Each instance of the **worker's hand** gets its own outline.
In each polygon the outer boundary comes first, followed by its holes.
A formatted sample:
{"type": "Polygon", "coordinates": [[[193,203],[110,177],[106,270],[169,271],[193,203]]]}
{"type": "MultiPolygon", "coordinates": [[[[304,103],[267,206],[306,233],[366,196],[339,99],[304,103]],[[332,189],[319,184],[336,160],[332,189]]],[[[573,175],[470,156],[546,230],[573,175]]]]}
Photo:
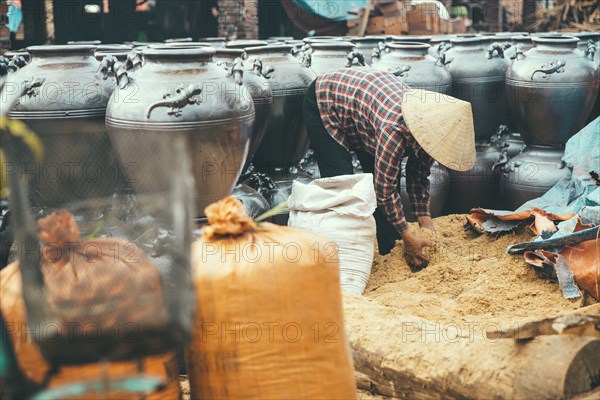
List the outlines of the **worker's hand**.
{"type": "Polygon", "coordinates": [[[423,254],[423,248],[428,247],[433,247],[434,243],[430,241],[422,239],[416,236],[409,230],[407,230],[402,235],[402,239],[404,243],[404,257],[412,271],[415,272],[424,268],[429,264],[429,258],[423,254]]]}
{"type": "Polygon", "coordinates": [[[428,229],[435,232],[435,228],[431,217],[429,216],[418,216],[417,219],[418,223],[421,228],[428,229]]]}

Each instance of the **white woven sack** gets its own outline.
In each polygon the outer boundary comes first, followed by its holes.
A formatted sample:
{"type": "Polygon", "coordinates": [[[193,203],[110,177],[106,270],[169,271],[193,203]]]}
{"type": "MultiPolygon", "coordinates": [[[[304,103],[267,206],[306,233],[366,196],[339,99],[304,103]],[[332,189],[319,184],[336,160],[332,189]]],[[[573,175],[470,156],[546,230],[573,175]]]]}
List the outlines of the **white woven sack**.
{"type": "Polygon", "coordinates": [[[372,174],[354,174],[314,180],[307,184],[294,181],[291,195],[287,202],[290,212],[288,225],[294,227],[312,231],[324,237],[332,240],[338,247],[340,263],[340,277],[342,289],[355,294],[363,293],[370,275],[374,254],[374,246],[376,234],[375,220],[372,215],[376,207],[376,200],[372,174]]]}

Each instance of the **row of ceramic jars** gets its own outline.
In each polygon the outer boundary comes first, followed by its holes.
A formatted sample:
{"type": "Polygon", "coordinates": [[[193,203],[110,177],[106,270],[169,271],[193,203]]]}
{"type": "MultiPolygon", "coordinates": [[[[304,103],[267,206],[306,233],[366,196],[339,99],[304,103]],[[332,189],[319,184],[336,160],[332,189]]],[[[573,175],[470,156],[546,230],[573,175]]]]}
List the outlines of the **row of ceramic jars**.
{"type": "Polygon", "coordinates": [[[196,185],[196,214],[201,216],[206,205],[229,194],[237,181],[248,152],[255,113],[251,95],[242,81],[242,71],[234,71],[233,77],[227,77],[222,68],[213,62],[215,50],[211,48],[180,49],[168,48],[143,50],[144,65],[128,72],[118,62],[108,66],[94,58],[96,47],[85,45],[41,46],[28,48],[32,60],[28,65],[9,75],[3,85],[2,107],[9,117],[27,122],[41,139],[45,150],[45,164],[63,166],[65,158],[74,165],[94,165],[101,173],[93,180],[87,179],[85,174],[76,175],[76,179],[42,179],[34,181],[33,194],[40,193],[46,206],[63,204],[80,195],[92,194],[96,197],[110,197],[115,189],[114,174],[108,173],[118,165],[135,166],[135,179],[130,182],[135,190],[142,193],[155,193],[162,190],[156,187],[156,182],[168,182],[175,172],[157,160],[170,158],[160,156],[169,147],[160,145],[168,138],[183,137],[192,162],[189,172],[194,174],[196,185]],[[105,72],[104,80],[99,76],[98,71],[105,72]],[[68,81],[63,73],[69,71],[68,81]]]}
{"type": "Polygon", "coordinates": [[[579,131],[593,118],[597,117],[592,111],[597,98],[600,84],[600,71],[595,53],[600,43],[600,35],[594,33],[578,37],[559,35],[540,35],[531,39],[534,46],[527,50],[521,49],[516,53],[513,61],[506,75],[506,87],[512,119],[527,145],[523,152],[509,161],[503,168],[500,184],[501,194],[508,208],[516,209],[529,200],[539,197],[567,175],[568,171],[561,159],[564,153],[564,146],[570,137],[579,131]]]}

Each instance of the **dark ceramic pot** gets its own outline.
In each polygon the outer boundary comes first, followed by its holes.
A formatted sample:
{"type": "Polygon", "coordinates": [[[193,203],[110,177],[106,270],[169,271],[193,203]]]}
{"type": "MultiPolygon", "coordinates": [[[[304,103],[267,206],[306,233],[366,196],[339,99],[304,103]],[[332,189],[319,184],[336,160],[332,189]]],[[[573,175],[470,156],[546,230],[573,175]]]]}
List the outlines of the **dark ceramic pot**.
{"type": "MultiPolygon", "coordinates": [[[[431,216],[435,218],[444,215],[445,208],[450,186],[449,172],[446,168],[435,162],[431,169],[431,173],[429,177],[430,184],[430,188],[429,192],[430,196],[430,208],[431,216]]],[[[401,189],[401,199],[405,213],[406,219],[410,222],[416,221],[409,199],[408,193],[406,189],[406,160],[404,160],[402,164],[401,189]]]]}
{"type": "MultiPolygon", "coordinates": [[[[271,88],[266,78],[261,75],[256,68],[250,65],[246,65],[244,69],[243,78],[244,84],[250,92],[254,105],[256,114],[250,146],[246,164],[247,165],[251,162],[263,138],[271,115],[273,102],[273,96],[271,88]]],[[[245,53],[243,49],[218,48],[216,52],[215,58],[223,62],[225,67],[230,71],[235,67],[235,62],[240,60],[245,57],[245,53]]]]}
{"type": "Polygon", "coordinates": [[[379,70],[392,72],[408,85],[412,88],[418,88],[441,93],[450,94],[452,86],[452,78],[449,72],[428,53],[430,45],[421,43],[397,42],[395,43],[386,44],[385,50],[380,60],[373,58],[373,68],[379,70]]]}
{"type": "Polygon", "coordinates": [[[262,76],[267,79],[273,93],[273,104],[271,117],[267,125],[265,136],[260,144],[253,162],[260,171],[268,171],[278,167],[288,167],[296,164],[303,158],[308,146],[308,138],[304,124],[302,114],[303,100],[308,87],[316,77],[315,72],[310,69],[309,65],[304,65],[291,54],[292,45],[270,45],[265,46],[246,48],[246,52],[248,57],[247,62],[262,76]]]}
{"type": "Polygon", "coordinates": [[[308,45],[308,50],[311,55],[311,69],[318,75],[325,72],[333,71],[338,69],[347,68],[353,65],[360,65],[364,66],[365,62],[363,54],[355,50],[355,46],[352,42],[336,41],[324,41],[320,42],[314,42],[308,45]]]}
{"type": "Polygon", "coordinates": [[[528,201],[541,196],[551,188],[558,182],[567,176],[568,170],[562,160],[564,153],[562,149],[540,146],[528,146],[523,152],[512,159],[503,167],[500,185],[501,194],[506,206],[510,210],[515,210],[528,201]]]}
{"type": "Polygon", "coordinates": [[[255,113],[251,95],[243,82],[243,70],[235,69],[233,77],[227,77],[222,68],[213,62],[215,50],[211,48],[179,49],[144,49],[145,64],[130,77],[126,74],[118,74],[118,87],[107,109],[106,125],[121,161],[124,165],[134,165],[146,179],[139,179],[132,183],[135,188],[144,193],[153,192],[153,181],[166,182],[172,172],[149,156],[155,151],[159,160],[166,134],[185,139],[192,163],[191,167],[196,185],[196,215],[202,216],[206,206],[231,194],[240,174],[248,153],[255,113]],[[129,95],[138,101],[124,101],[129,95]]]}
{"type": "Polygon", "coordinates": [[[494,145],[487,141],[476,141],[476,159],[474,167],[470,170],[465,172],[449,171],[450,181],[450,187],[448,203],[448,210],[452,213],[467,213],[473,208],[480,207],[494,209],[502,209],[503,205],[500,197],[499,188],[499,182],[501,173],[502,159],[502,152],[494,145]]]}
{"type": "Polygon", "coordinates": [[[95,46],[83,45],[64,45],[60,46],[36,46],[27,48],[31,58],[30,63],[7,76],[2,93],[1,106],[2,114],[10,118],[24,121],[40,138],[44,147],[43,165],[52,166],[51,170],[39,171],[38,179],[31,180],[33,206],[53,206],[62,205],[79,196],[108,197],[112,195],[115,183],[116,161],[105,130],[104,121],[108,101],[115,87],[114,79],[103,80],[98,74],[99,64],[94,56],[95,46]]]}
{"type": "Polygon", "coordinates": [[[371,61],[373,50],[379,47],[379,43],[385,43],[388,37],[384,36],[366,36],[364,37],[353,37],[351,41],[356,45],[356,49],[362,53],[365,57],[365,63],[371,66],[372,60],[371,61]]]}
{"type": "Polygon", "coordinates": [[[489,138],[498,131],[499,126],[505,121],[507,114],[507,105],[504,85],[505,75],[509,62],[505,59],[502,47],[498,45],[491,45],[491,39],[477,38],[457,38],[451,39],[452,47],[443,54],[442,60],[452,76],[452,96],[470,102],[472,106],[476,139],[484,140],[489,138]]]}
{"type": "MultiPolygon", "coordinates": [[[[580,39],[577,45],[578,50],[582,52],[589,58],[593,60],[596,67],[598,80],[600,81],[600,31],[593,32],[580,32],[573,35],[577,36],[580,39]]],[[[600,116],[600,95],[598,95],[595,103],[589,117],[588,116],[587,124],[600,116]]]]}
{"type": "Polygon", "coordinates": [[[570,137],[584,127],[597,97],[599,85],[596,67],[592,61],[576,48],[578,41],[575,37],[561,36],[533,37],[535,47],[524,53],[518,55],[506,73],[506,85],[511,114],[526,144],[562,147],[570,137]]]}

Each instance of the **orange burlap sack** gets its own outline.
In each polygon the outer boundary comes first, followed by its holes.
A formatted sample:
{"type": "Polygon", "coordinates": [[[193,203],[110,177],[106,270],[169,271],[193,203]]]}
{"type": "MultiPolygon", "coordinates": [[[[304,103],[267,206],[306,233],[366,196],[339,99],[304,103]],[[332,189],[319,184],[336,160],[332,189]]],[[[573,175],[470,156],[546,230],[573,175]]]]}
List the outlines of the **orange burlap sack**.
{"type": "MultiPolygon", "coordinates": [[[[49,367],[30,333],[44,334],[42,326],[35,329],[27,326],[25,305],[22,295],[22,284],[18,261],[14,262],[3,269],[0,273],[0,309],[7,326],[8,336],[13,346],[19,367],[26,378],[37,384],[42,383],[49,367]]],[[[77,366],[62,367],[48,382],[48,387],[52,388],[62,385],[100,378],[107,376],[111,379],[134,377],[140,373],[159,378],[165,383],[164,388],[144,398],[151,400],[166,399],[178,399],[179,393],[178,370],[173,353],[156,356],[142,358],[138,364],[138,360],[108,363],[105,369],[101,364],[85,364],[77,366]]],[[[98,398],[115,399],[140,399],[139,394],[113,392],[97,395],[91,394],[72,398],[90,400],[98,398]]]]}
{"type": "Polygon", "coordinates": [[[335,245],[312,233],[267,223],[256,225],[244,212],[240,202],[232,198],[228,198],[205,209],[209,225],[204,229],[202,237],[193,244],[192,263],[197,291],[198,307],[193,338],[186,352],[192,399],[356,399],[356,385],[349,345],[344,328],[337,250],[335,245]]]}

